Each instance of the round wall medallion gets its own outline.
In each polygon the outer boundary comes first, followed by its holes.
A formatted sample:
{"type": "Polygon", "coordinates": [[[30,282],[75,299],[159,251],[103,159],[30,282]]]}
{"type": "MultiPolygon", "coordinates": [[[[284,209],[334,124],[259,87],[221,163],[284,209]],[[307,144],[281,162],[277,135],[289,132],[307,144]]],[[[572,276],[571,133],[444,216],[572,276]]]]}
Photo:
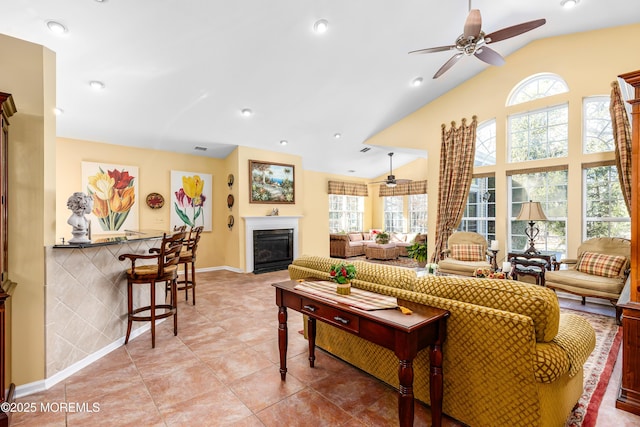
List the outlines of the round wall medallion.
{"type": "Polygon", "coordinates": [[[152,209],[158,209],[164,206],[164,198],[161,194],[157,193],[151,193],[147,195],[146,200],[146,204],[152,209]]]}
{"type": "Polygon", "coordinates": [[[231,194],[229,194],[227,198],[227,200],[228,208],[231,209],[234,203],[234,196],[231,194]]]}
{"type": "Polygon", "coordinates": [[[228,177],[228,184],[229,188],[233,188],[232,187],[234,183],[234,176],[233,174],[229,174],[228,177]]]}

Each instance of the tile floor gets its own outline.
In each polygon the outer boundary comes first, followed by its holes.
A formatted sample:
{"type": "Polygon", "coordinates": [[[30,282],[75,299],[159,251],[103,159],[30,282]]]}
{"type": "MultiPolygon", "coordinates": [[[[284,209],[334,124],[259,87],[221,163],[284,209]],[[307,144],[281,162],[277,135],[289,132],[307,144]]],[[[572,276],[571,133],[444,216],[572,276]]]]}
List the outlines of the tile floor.
{"type": "MultiPolygon", "coordinates": [[[[156,330],[156,348],[151,350],[150,333],[145,333],[46,391],[18,399],[26,408],[36,408],[36,412],[15,413],[11,424],[17,426],[271,426],[397,426],[397,395],[394,389],[321,351],[317,351],[316,369],[308,368],[307,343],[297,331],[302,328],[301,315],[289,309],[288,373],[286,382],[280,381],[277,342],[277,321],[274,292],[269,283],[289,279],[286,271],[256,275],[217,271],[198,274],[197,307],[181,300],[179,307],[179,334],[173,337],[170,321],[162,323],[156,330]],[[93,411],[70,410],[65,413],[59,409],[64,402],[85,406],[93,411]],[[41,405],[49,405],[49,411],[42,411],[41,405]]],[[[620,376],[618,362],[601,408],[598,426],[628,426],[640,424],[640,417],[615,409],[614,404],[620,376]]],[[[415,426],[430,426],[430,410],[418,402],[415,411],[415,426]]],[[[613,315],[610,307],[588,304],[592,308],[613,315]]],[[[444,426],[459,426],[454,420],[445,419],[444,426]]],[[[568,306],[580,303],[562,300],[568,306]]]]}

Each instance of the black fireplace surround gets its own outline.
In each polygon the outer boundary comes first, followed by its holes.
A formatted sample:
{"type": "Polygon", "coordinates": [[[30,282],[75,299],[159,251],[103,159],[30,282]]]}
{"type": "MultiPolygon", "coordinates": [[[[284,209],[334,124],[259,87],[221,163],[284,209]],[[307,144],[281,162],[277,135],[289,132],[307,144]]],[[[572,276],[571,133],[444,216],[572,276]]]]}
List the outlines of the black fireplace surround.
{"type": "Polygon", "coordinates": [[[272,271],[285,270],[293,260],[293,229],[274,229],[272,230],[253,230],[254,266],[253,273],[258,274],[272,271]]]}

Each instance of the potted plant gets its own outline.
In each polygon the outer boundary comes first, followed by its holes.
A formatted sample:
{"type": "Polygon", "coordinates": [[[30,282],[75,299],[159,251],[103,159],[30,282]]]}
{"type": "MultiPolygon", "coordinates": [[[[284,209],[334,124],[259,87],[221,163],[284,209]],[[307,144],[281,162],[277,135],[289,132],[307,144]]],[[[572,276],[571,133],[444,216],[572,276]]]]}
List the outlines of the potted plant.
{"type": "Polygon", "coordinates": [[[350,295],[350,281],[355,278],[356,274],[356,270],[355,265],[343,263],[332,265],[329,272],[331,279],[337,283],[337,293],[345,295],[350,295]]]}
{"type": "Polygon", "coordinates": [[[390,237],[389,233],[385,231],[380,231],[382,232],[377,233],[375,239],[376,243],[381,244],[385,244],[389,243],[390,237]]]}
{"type": "Polygon", "coordinates": [[[427,253],[427,242],[416,242],[407,248],[407,253],[409,257],[415,260],[420,268],[424,268],[426,265],[428,256],[427,253]]]}

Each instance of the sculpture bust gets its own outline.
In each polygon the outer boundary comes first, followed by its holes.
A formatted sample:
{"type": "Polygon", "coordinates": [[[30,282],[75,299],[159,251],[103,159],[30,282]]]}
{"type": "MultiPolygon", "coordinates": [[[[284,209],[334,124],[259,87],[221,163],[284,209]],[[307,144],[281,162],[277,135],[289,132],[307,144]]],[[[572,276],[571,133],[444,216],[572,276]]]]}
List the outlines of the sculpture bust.
{"type": "Polygon", "coordinates": [[[88,237],[89,223],[84,215],[92,212],[93,205],[93,201],[92,197],[82,192],[74,192],[68,199],[67,206],[73,213],[66,222],[73,227],[72,234],[73,234],[73,238],[69,240],[69,243],[87,243],[91,241],[88,237]]]}

